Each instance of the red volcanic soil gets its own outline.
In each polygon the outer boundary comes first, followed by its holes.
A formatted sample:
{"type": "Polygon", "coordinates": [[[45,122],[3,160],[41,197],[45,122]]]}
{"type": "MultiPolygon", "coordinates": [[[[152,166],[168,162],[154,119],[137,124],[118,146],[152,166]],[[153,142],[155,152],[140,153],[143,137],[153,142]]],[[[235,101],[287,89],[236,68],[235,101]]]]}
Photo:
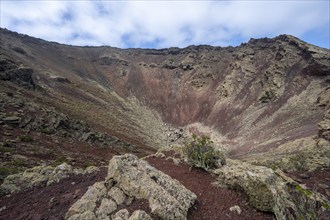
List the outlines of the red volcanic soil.
{"type": "Polygon", "coordinates": [[[167,160],[153,157],[155,158],[146,159],[151,165],[167,174],[173,178],[179,181],[188,189],[195,193],[198,197],[194,206],[188,211],[188,220],[206,220],[227,219],[248,220],[255,219],[253,220],[275,219],[274,214],[260,212],[249,206],[244,196],[234,191],[216,186],[213,183],[216,179],[204,170],[195,168],[191,168],[185,164],[175,165],[171,160],[167,160]],[[230,207],[234,206],[238,205],[242,210],[241,214],[230,211],[230,207]]]}
{"type": "Polygon", "coordinates": [[[289,176],[298,182],[302,184],[304,184],[310,189],[316,190],[318,192],[326,196],[329,201],[330,199],[330,167],[325,167],[327,168],[321,168],[316,170],[312,172],[297,172],[287,173],[288,177],[289,176]]]}
{"type": "MultiPolygon", "coordinates": [[[[245,198],[240,194],[228,189],[218,187],[213,185],[215,178],[203,170],[194,168],[190,169],[186,164],[175,165],[172,161],[158,158],[150,158],[146,160],[153,166],[181,182],[187,188],[194,192],[198,197],[194,206],[189,210],[188,217],[189,220],[197,220],[234,219],[244,219],[248,220],[255,219],[275,219],[274,214],[259,212],[249,206],[245,198]],[[241,209],[243,213],[239,214],[228,209],[237,204],[241,209]]],[[[102,169],[101,172],[84,176],[78,175],[67,178],[58,183],[45,187],[38,187],[6,197],[0,198],[0,208],[7,207],[0,211],[0,219],[22,219],[26,220],[47,219],[63,219],[69,207],[83,195],[89,186],[96,182],[104,179],[106,175],[106,169],[102,169]]],[[[150,213],[147,200],[136,200],[128,207],[119,207],[122,208],[127,208],[131,213],[138,208],[150,213]]]]}
{"type": "Polygon", "coordinates": [[[67,211],[73,204],[77,200],[82,197],[87,190],[88,186],[92,185],[96,182],[104,179],[106,175],[106,169],[102,168],[100,172],[88,175],[77,175],[64,179],[59,182],[46,187],[36,187],[32,189],[14,194],[8,197],[4,197],[0,198],[0,219],[3,220],[17,220],[21,219],[42,220],[40,219],[56,220],[63,219],[67,211]]]}

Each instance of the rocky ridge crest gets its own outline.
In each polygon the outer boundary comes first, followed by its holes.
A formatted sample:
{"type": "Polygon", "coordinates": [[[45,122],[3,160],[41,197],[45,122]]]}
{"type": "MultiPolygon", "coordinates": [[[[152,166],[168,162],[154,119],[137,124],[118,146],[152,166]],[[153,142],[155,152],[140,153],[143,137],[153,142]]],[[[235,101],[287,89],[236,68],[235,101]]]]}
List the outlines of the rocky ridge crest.
{"type": "Polygon", "coordinates": [[[84,196],[71,207],[66,216],[66,219],[71,220],[86,218],[91,219],[111,219],[117,219],[118,213],[126,213],[122,219],[127,219],[134,220],[136,215],[143,216],[147,219],[152,219],[149,215],[137,209],[130,217],[125,209],[117,210],[118,206],[124,204],[129,205],[135,199],[144,199],[148,200],[151,214],[163,219],[186,219],[188,210],[194,203],[196,199],[196,195],[188,190],[176,180],[161,172],[151,166],[145,161],[139,159],[133,155],[128,154],[121,156],[116,156],[109,162],[108,175],[104,181],[96,183],[88,189],[84,196]]]}

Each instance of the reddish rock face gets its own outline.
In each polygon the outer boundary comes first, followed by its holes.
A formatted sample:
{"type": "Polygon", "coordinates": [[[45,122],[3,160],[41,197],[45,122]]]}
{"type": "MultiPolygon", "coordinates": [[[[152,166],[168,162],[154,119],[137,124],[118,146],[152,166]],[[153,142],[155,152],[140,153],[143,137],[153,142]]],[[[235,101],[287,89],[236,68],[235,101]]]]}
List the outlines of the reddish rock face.
{"type": "Polygon", "coordinates": [[[118,136],[128,141],[157,148],[161,146],[160,135],[165,135],[161,128],[163,122],[178,126],[185,126],[198,122],[213,129],[229,143],[234,143],[230,151],[233,156],[241,156],[249,153],[266,151],[288,141],[309,136],[318,135],[318,124],[322,119],[325,111],[329,106],[329,97],[323,95],[329,86],[330,78],[329,50],[310,45],[292,36],[284,35],[271,39],[254,39],[237,47],[191,46],[183,49],[175,48],[157,50],[147,49],[121,49],[109,47],[76,47],[47,42],[1,29],[1,72],[6,71],[2,61],[6,59],[33,69],[33,81],[37,87],[36,92],[40,98],[50,97],[49,104],[75,117],[88,121],[100,129],[118,136]]]}

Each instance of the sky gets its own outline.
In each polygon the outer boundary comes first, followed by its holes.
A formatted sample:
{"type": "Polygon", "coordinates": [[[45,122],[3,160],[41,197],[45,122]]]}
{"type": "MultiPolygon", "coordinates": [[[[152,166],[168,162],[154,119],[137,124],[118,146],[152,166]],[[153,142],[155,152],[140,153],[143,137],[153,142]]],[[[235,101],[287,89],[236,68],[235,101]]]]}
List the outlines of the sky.
{"type": "Polygon", "coordinates": [[[219,1],[141,1],[92,1],[38,0],[30,1],[0,0],[0,27],[50,41],[73,45],[86,46],[97,46],[104,45],[122,48],[153,48],[184,47],[191,45],[236,46],[252,38],[273,37],[283,34],[293,35],[307,42],[326,48],[330,48],[330,0],[303,0],[299,1],[281,0],[269,1],[265,0],[219,1]]]}

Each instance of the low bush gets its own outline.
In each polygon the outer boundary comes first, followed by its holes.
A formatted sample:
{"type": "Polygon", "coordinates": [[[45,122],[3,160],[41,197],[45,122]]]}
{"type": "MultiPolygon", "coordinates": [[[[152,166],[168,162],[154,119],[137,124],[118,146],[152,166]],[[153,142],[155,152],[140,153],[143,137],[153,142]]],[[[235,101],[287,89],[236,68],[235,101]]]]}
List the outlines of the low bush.
{"type": "Polygon", "coordinates": [[[0,153],[10,153],[14,150],[12,148],[0,146],[0,153]]]}
{"type": "Polygon", "coordinates": [[[64,156],[60,156],[54,161],[53,165],[56,166],[57,166],[64,163],[68,163],[70,161],[64,156]]]}
{"type": "Polygon", "coordinates": [[[205,136],[198,137],[194,134],[192,135],[192,139],[190,142],[186,143],[184,147],[183,148],[183,152],[187,159],[189,164],[193,166],[202,168],[206,170],[221,167],[221,166],[226,164],[226,162],[224,154],[218,150],[216,150],[213,146],[213,142],[209,137],[205,136]]]}
{"type": "Polygon", "coordinates": [[[2,143],[2,147],[13,147],[13,145],[10,141],[6,140],[2,143]]]}
{"type": "Polygon", "coordinates": [[[45,128],[41,128],[43,129],[40,129],[40,132],[45,134],[50,135],[55,133],[53,130],[45,128]]]}
{"type": "Polygon", "coordinates": [[[22,170],[18,167],[12,166],[8,166],[10,167],[0,167],[0,184],[2,184],[5,178],[9,175],[15,174],[21,171],[22,170]]]}
{"type": "Polygon", "coordinates": [[[22,135],[24,136],[20,136],[20,140],[23,142],[33,142],[33,138],[31,136],[27,135],[22,135]]]}
{"type": "Polygon", "coordinates": [[[13,167],[22,168],[20,167],[24,167],[28,164],[27,163],[25,160],[21,159],[16,159],[10,162],[10,163],[13,167]]]}

